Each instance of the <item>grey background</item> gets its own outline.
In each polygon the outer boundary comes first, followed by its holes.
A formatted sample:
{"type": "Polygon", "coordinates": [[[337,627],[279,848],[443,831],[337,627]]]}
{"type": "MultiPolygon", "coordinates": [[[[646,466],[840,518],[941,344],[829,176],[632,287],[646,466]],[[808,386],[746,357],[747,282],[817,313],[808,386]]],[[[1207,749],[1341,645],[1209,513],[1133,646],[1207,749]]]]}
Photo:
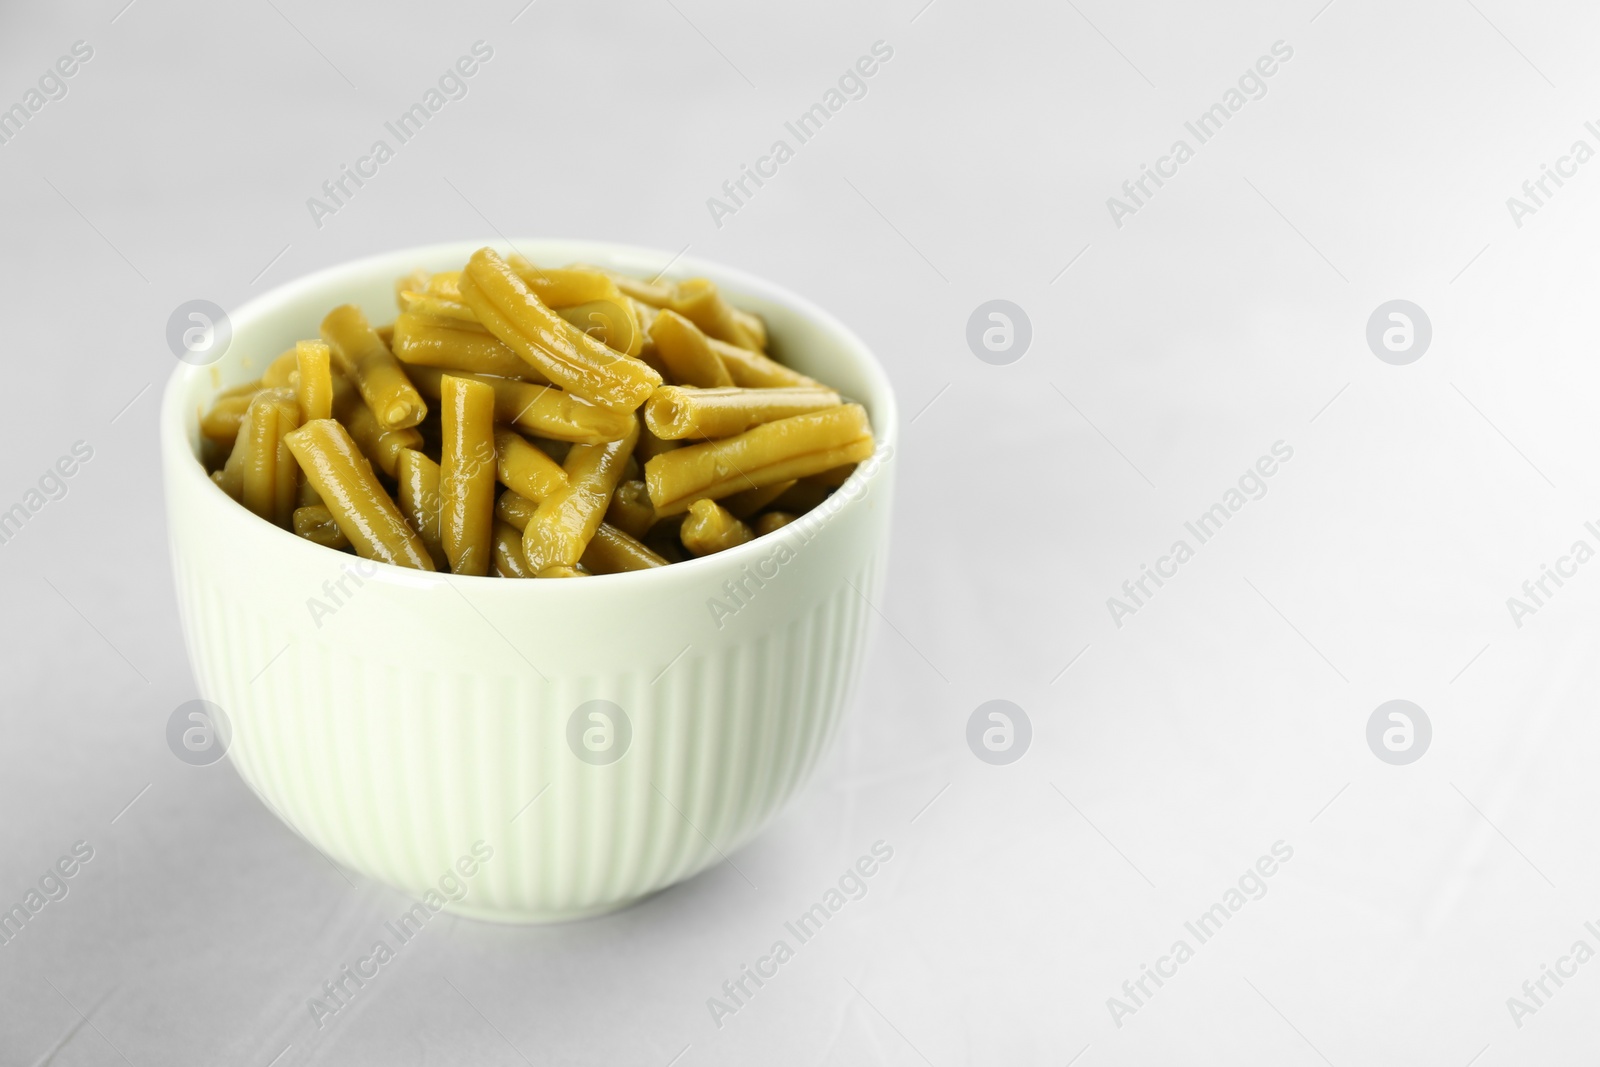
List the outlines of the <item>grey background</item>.
{"type": "Polygon", "coordinates": [[[1587,964],[1519,1029],[1505,1003],[1600,919],[1595,638],[1600,563],[1589,563],[1519,629],[1505,603],[1600,518],[1593,329],[1600,162],[1590,162],[1519,228],[1505,203],[1599,118],[1595,7],[1482,0],[1411,2],[737,4],[715,0],[370,5],[114,1],[0,6],[0,104],[9,106],[78,39],[95,55],[0,154],[6,408],[0,508],[15,502],[79,439],[95,456],[0,554],[0,902],[11,903],[78,839],[96,856],[0,956],[0,1064],[568,1063],[709,1064],[1575,1063],[1592,1042],[1600,963],[1587,964]],[[621,240],[724,261],[794,287],[857,328],[891,371],[904,409],[895,549],[871,658],[851,716],[819,776],[764,836],[720,867],[611,918],[538,930],[438,921],[320,1032],[304,1004],[408,902],[321,859],[250,796],[227,763],[191,768],[165,748],[167,716],[195,694],[170,591],[154,432],[167,314],[197,296],[230,307],[309,270],[387,248],[501,233],[621,240]],[[872,885],[719,1030],[704,1003],[879,838],[896,851],[872,885]],[[480,38],[495,57],[339,214],[315,228],[304,202],[480,38]],[[704,203],[880,39],[895,57],[749,204],[717,228],[704,203]],[[1266,86],[1120,229],[1105,203],[1279,39],[1295,50],[1266,86]],[[1138,614],[1115,626],[1105,603],[1281,439],[1294,457],[1138,614]],[[1136,1014],[1115,1025],[1106,1005],[1280,839],[1294,858],[1136,1014]],[[1033,722],[1032,749],[1009,767],[980,763],[963,740],[971,710],[991,698],[1017,702],[1033,722]],[[1431,316],[1433,347],[1409,367],[1381,363],[1364,343],[1368,315],[1391,299],[1413,300],[1431,316]],[[985,365],[965,345],[968,314],[997,297],[1028,310],[1033,347],[1011,366],[985,365]],[[1427,709],[1433,747],[1408,767],[1381,763],[1364,740],[1371,710],[1398,697],[1427,709]]]}

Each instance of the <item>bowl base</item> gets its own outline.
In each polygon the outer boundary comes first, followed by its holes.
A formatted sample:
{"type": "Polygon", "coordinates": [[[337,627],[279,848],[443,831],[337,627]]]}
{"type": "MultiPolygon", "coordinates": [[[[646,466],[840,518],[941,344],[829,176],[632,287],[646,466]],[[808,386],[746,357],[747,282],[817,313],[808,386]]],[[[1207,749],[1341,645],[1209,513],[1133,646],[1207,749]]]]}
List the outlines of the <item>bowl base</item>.
{"type": "Polygon", "coordinates": [[[549,924],[587,919],[609,914],[631,906],[646,898],[636,897],[585,908],[576,908],[567,910],[529,911],[479,906],[463,903],[446,903],[443,910],[451,914],[478,921],[517,925],[549,924]]]}

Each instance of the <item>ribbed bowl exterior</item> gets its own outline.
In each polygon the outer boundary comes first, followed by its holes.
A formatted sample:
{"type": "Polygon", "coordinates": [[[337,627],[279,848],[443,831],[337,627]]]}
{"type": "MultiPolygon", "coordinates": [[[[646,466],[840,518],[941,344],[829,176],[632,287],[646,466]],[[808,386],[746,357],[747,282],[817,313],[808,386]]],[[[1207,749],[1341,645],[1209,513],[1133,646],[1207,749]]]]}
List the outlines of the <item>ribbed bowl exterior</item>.
{"type": "MultiPolygon", "coordinates": [[[[443,906],[461,914],[505,921],[549,921],[612,910],[723,861],[765,825],[810,776],[838,727],[861,665],[869,617],[880,588],[893,482],[893,400],[871,356],[837,323],[779,290],[706,264],[689,265],[759,307],[796,352],[822,353],[801,369],[842,385],[869,405],[881,448],[822,509],[792,526],[729,552],[649,572],[562,581],[517,581],[420,574],[333,553],[255,519],[213,486],[195,461],[196,415],[217,389],[247,379],[339,302],[384,305],[392,278],[418,264],[435,268],[464,261],[471,245],[402,252],[312,277],[235,314],[235,342],[216,377],[182,368],[166,392],[162,433],[171,545],[181,619],[201,695],[225,711],[231,733],[228,755],[247,784],[284,822],[336,862],[419,896],[446,884],[465,893],[443,906]],[[570,738],[573,713],[593,699],[613,702],[632,729],[621,758],[602,765],[583,759],[570,738]],[[480,859],[471,878],[450,876],[469,853],[480,859]]],[[[564,243],[547,252],[552,261],[594,260],[627,268],[663,255],[564,243]]]]}
{"type": "Polygon", "coordinates": [[[576,917],[620,906],[716,864],[757,832],[809,777],[838,727],[861,662],[876,568],[869,562],[823,598],[780,625],[736,636],[702,652],[688,651],[652,684],[655,669],[541,678],[528,671],[490,676],[420,663],[407,668],[301,639],[180,558],[177,567],[181,611],[202,695],[226,711],[232,732],[228,755],[249,786],[282,820],[336,862],[418,895],[428,890],[479,840],[495,854],[454,911],[510,921],[576,917]],[[634,728],[629,750],[616,764],[595,766],[576,758],[565,737],[570,711],[600,692],[624,709],[634,728]]]}

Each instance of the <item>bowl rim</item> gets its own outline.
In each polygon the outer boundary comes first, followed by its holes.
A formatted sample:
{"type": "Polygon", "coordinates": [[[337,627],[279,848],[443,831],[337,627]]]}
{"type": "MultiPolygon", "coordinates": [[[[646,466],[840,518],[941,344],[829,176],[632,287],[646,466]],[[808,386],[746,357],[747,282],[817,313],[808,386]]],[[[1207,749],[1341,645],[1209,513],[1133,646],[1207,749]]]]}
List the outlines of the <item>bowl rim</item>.
{"type": "MultiPolygon", "coordinates": [[[[642,246],[579,238],[549,237],[510,239],[495,239],[443,242],[399,247],[324,267],[271,288],[228,312],[234,345],[253,322],[288,302],[377,270],[394,270],[395,262],[411,262],[401,273],[426,260],[457,256],[463,261],[480,247],[531,248],[536,262],[541,250],[574,260],[607,264],[616,270],[655,268],[666,277],[707,276],[734,298],[751,296],[785,306],[841,340],[841,351],[868,380],[875,450],[832,494],[845,502],[820,518],[806,539],[817,537],[844,512],[861,507],[868,478],[878,478],[877,468],[893,460],[898,438],[898,407],[889,376],[870,347],[839,319],[794,291],[746,271],[709,260],[642,246]]],[[[198,379],[212,374],[215,363],[197,365],[179,361],[166,383],[158,419],[164,491],[170,503],[174,491],[173,478],[182,479],[186,497],[200,506],[215,507],[221,523],[236,523],[243,537],[278,535],[284,550],[316,553],[306,562],[329,561],[328,549],[261,519],[238,504],[213,483],[188,441],[184,400],[198,379]]],[[[447,571],[422,571],[368,559],[362,577],[387,584],[433,587],[460,582],[485,591],[512,586],[555,587],[540,595],[582,595],[556,591],[587,587],[598,578],[610,592],[623,580],[638,588],[670,582],[696,582],[718,571],[736,572],[761,558],[777,544],[779,530],[722,552],[646,570],[592,576],[588,581],[515,582],[493,576],[458,575],[447,571]]],[[[182,521],[169,512],[168,522],[182,521]]]]}

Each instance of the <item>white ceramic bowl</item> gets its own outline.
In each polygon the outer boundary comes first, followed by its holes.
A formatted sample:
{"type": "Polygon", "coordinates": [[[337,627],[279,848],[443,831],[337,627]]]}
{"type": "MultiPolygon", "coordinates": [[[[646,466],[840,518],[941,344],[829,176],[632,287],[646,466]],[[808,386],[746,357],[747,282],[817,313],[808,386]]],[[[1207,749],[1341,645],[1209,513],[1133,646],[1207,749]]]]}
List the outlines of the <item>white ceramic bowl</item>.
{"type": "Polygon", "coordinates": [[[728,268],[647,250],[584,242],[527,240],[515,248],[540,263],[592,262],[639,275],[709,276],[735,303],[765,315],[780,357],[868,407],[879,451],[812,516],[733,550],[659,569],[576,580],[521,581],[431,574],[363,561],[324,549],[254,517],[212,485],[197,460],[198,416],[218,390],[257,377],[270,359],[316,328],[331,307],[354,301],[376,322],[393,317],[392,279],[414,268],[459,269],[478,243],[412,248],[332,268],[283,286],[232,313],[232,344],[212,367],[178,366],[165,391],[160,428],[171,548],[184,633],[202,696],[224,710],[231,724],[230,759],[255,793],[295,831],[340,863],[462,915],[506,921],[542,921],[596,914],[625,905],[719,862],[760,830],[808,778],[836,730],[861,666],[871,599],[878,597],[889,528],[897,409],[885,373],[861,341],[834,319],[791,292],[728,268]]]}

